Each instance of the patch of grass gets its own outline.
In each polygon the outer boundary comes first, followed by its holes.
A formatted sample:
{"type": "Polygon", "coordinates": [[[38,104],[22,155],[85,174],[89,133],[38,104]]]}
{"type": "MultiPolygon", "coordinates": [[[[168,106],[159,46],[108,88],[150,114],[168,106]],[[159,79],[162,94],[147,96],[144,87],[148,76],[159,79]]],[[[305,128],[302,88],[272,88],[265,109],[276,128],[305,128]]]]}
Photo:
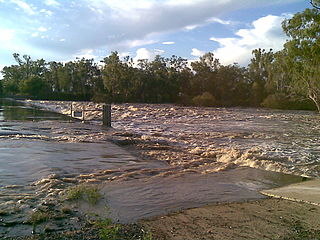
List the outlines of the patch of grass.
{"type": "Polygon", "coordinates": [[[144,232],[142,239],[143,240],[152,240],[153,239],[152,234],[151,232],[144,232]]]}
{"type": "Polygon", "coordinates": [[[307,229],[301,222],[302,221],[297,221],[292,224],[293,232],[293,234],[282,239],[285,240],[316,240],[320,239],[320,230],[311,229],[307,229]]]}
{"type": "Polygon", "coordinates": [[[47,212],[43,212],[39,210],[35,210],[37,211],[32,212],[27,220],[27,222],[32,224],[35,225],[39,224],[40,223],[48,221],[51,217],[49,213],[47,212]]]}
{"type": "Polygon", "coordinates": [[[119,239],[120,225],[116,224],[113,224],[111,219],[109,218],[105,218],[107,219],[97,221],[95,224],[95,226],[99,228],[100,238],[104,240],[115,240],[119,239]]]}
{"type": "Polygon", "coordinates": [[[97,204],[97,203],[101,197],[101,195],[98,188],[96,186],[88,185],[77,185],[79,186],[70,187],[70,188],[66,190],[66,200],[70,201],[83,200],[87,201],[89,204],[93,205],[97,204]]]}
{"type": "Polygon", "coordinates": [[[71,214],[72,212],[72,210],[71,209],[67,207],[63,207],[61,210],[62,213],[67,214],[71,214]]]}
{"type": "Polygon", "coordinates": [[[152,240],[153,238],[152,233],[145,230],[139,225],[135,224],[114,224],[110,218],[107,218],[103,220],[97,220],[94,224],[94,226],[98,229],[99,235],[102,240],[131,240],[135,239],[146,240],[152,240]]]}

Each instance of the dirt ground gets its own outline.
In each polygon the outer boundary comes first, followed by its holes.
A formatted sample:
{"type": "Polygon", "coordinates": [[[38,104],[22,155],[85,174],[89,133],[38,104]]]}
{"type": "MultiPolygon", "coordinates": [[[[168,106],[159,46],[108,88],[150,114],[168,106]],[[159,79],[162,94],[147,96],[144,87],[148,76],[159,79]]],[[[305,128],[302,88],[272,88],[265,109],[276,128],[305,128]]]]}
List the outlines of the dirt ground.
{"type": "Polygon", "coordinates": [[[320,239],[320,206],[316,206],[308,204],[279,199],[266,199],[257,201],[238,203],[224,203],[187,210],[142,221],[140,223],[153,233],[153,239],[161,240],[166,239],[174,240],[217,239],[229,240],[240,239],[307,239],[320,239]]]}

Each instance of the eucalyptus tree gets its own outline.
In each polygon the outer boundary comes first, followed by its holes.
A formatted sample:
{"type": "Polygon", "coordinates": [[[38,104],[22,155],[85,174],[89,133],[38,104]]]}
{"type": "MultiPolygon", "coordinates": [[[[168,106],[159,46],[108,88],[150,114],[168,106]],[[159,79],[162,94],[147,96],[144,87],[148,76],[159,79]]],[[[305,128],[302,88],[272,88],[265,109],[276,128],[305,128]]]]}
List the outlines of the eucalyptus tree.
{"type": "Polygon", "coordinates": [[[23,75],[21,71],[19,71],[19,66],[17,65],[12,65],[10,66],[5,66],[2,70],[1,72],[3,76],[2,82],[3,84],[3,93],[6,95],[13,95],[19,93],[19,87],[20,83],[23,79],[23,75]]]}
{"type": "Polygon", "coordinates": [[[320,10],[315,8],[311,9],[307,9],[304,11],[296,14],[290,19],[285,20],[283,23],[283,28],[285,32],[290,38],[284,45],[284,50],[286,53],[286,61],[292,75],[293,80],[291,86],[294,91],[304,95],[312,100],[320,113],[320,34],[320,10]]]}
{"type": "Polygon", "coordinates": [[[182,96],[185,90],[189,88],[190,90],[190,81],[192,77],[191,69],[188,66],[188,60],[174,55],[167,59],[166,58],[167,64],[168,77],[167,90],[168,88],[170,94],[169,98],[170,102],[175,102],[179,100],[182,96]]]}
{"type": "Polygon", "coordinates": [[[122,61],[121,60],[117,52],[112,52],[110,56],[106,57],[103,61],[105,65],[102,70],[102,77],[105,88],[109,97],[108,101],[113,101],[120,102],[127,101],[129,97],[131,89],[131,82],[132,78],[130,66],[122,61]]]}
{"type": "Polygon", "coordinates": [[[265,88],[268,81],[270,77],[270,74],[272,71],[271,67],[274,60],[274,54],[272,50],[267,51],[264,49],[259,49],[252,50],[253,58],[252,57],[248,66],[248,74],[252,85],[251,90],[251,103],[256,106],[259,106],[263,99],[266,97],[267,93],[265,88]]]}
{"type": "Polygon", "coordinates": [[[31,57],[27,55],[23,55],[22,57],[18,54],[14,52],[13,56],[17,63],[16,65],[12,65],[7,67],[4,67],[2,71],[3,77],[3,85],[5,93],[10,95],[13,94],[29,94],[33,95],[33,93],[37,92],[37,96],[42,93],[45,95],[50,88],[39,88],[35,91],[27,91],[32,88],[37,88],[37,87],[47,85],[45,82],[45,75],[47,71],[47,64],[45,60],[41,59],[35,61],[31,59],[31,57]],[[37,84],[33,81],[37,78],[37,84]],[[29,85],[35,85],[33,86],[27,86],[29,85]],[[45,90],[47,92],[41,92],[45,90]]]}
{"type": "Polygon", "coordinates": [[[278,93],[284,94],[287,95],[291,95],[294,93],[291,91],[292,75],[290,72],[290,67],[287,63],[286,58],[287,58],[287,54],[285,50],[282,50],[275,53],[274,54],[274,59],[269,68],[268,79],[266,84],[266,88],[269,94],[278,93]]]}
{"type": "Polygon", "coordinates": [[[199,95],[205,92],[209,92],[213,94],[215,88],[217,72],[221,65],[219,61],[219,59],[215,58],[213,53],[209,52],[209,53],[204,54],[199,60],[191,63],[192,70],[193,70],[195,74],[192,82],[191,87],[194,91],[194,95],[199,95]]]}
{"type": "Polygon", "coordinates": [[[63,64],[53,61],[52,61],[47,64],[48,66],[48,70],[46,73],[46,77],[45,75],[46,80],[50,86],[52,90],[52,92],[60,92],[60,88],[58,74],[58,70],[62,65],[63,64]]]}
{"type": "Polygon", "coordinates": [[[246,105],[250,96],[250,91],[248,81],[246,68],[241,67],[237,64],[230,65],[221,65],[217,73],[214,95],[219,104],[225,106],[235,106],[246,105]]]}

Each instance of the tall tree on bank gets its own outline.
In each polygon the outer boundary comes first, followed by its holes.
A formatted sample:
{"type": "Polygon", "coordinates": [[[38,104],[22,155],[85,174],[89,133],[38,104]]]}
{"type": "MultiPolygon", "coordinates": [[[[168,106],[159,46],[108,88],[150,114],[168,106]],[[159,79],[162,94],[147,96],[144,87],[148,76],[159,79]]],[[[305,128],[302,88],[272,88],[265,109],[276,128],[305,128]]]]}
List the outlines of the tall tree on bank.
{"type": "Polygon", "coordinates": [[[253,57],[250,62],[248,66],[248,74],[252,84],[251,91],[251,104],[254,106],[260,106],[261,103],[266,96],[267,96],[266,85],[270,77],[271,69],[271,65],[274,59],[274,54],[272,50],[267,51],[264,49],[260,49],[260,48],[252,51],[253,57]]]}
{"type": "Polygon", "coordinates": [[[283,24],[283,28],[286,34],[291,38],[284,46],[284,50],[286,54],[286,61],[292,74],[293,82],[292,80],[291,88],[299,94],[302,94],[311,99],[315,104],[320,113],[320,45],[320,10],[315,8],[312,9],[307,9],[303,12],[295,14],[292,18],[284,21],[283,24]]]}

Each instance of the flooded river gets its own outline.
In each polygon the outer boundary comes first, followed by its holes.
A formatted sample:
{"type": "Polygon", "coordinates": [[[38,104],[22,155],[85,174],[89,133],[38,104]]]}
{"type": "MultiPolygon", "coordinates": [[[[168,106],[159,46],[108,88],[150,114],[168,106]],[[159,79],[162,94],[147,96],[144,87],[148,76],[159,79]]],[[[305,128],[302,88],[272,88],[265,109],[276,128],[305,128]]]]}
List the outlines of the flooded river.
{"type": "MultiPolygon", "coordinates": [[[[320,173],[319,116],[313,112],[293,111],[273,111],[257,109],[227,109],[182,107],[171,105],[125,104],[113,106],[113,129],[104,128],[92,115],[91,125],[72,120],[65,116],[5,100],[1,100],[0,105],[0,236],[12,236],[30,234],[33,228],[27,222],[30,212],[52,205],[56,206],[60,204],[61,195],[65,189],[76,184],[97,184],[104,196],[92,212],[99,211],[107,205],[109,209],[108,213],[115,221],[128,222],[185,208],[195,207],[215,202],[228,201],[236,201],[263,198],[259,190],[301,181],[301,176],[319,177],[320,173]]],[[[80,220],[69,216],[68,220],[60,219],[53,223],[55,230],[62,230],[74,227],[81,227],[80,220]]],[[[71,103],[63,103],[53,105],[66,113],[71,103]]]]}

